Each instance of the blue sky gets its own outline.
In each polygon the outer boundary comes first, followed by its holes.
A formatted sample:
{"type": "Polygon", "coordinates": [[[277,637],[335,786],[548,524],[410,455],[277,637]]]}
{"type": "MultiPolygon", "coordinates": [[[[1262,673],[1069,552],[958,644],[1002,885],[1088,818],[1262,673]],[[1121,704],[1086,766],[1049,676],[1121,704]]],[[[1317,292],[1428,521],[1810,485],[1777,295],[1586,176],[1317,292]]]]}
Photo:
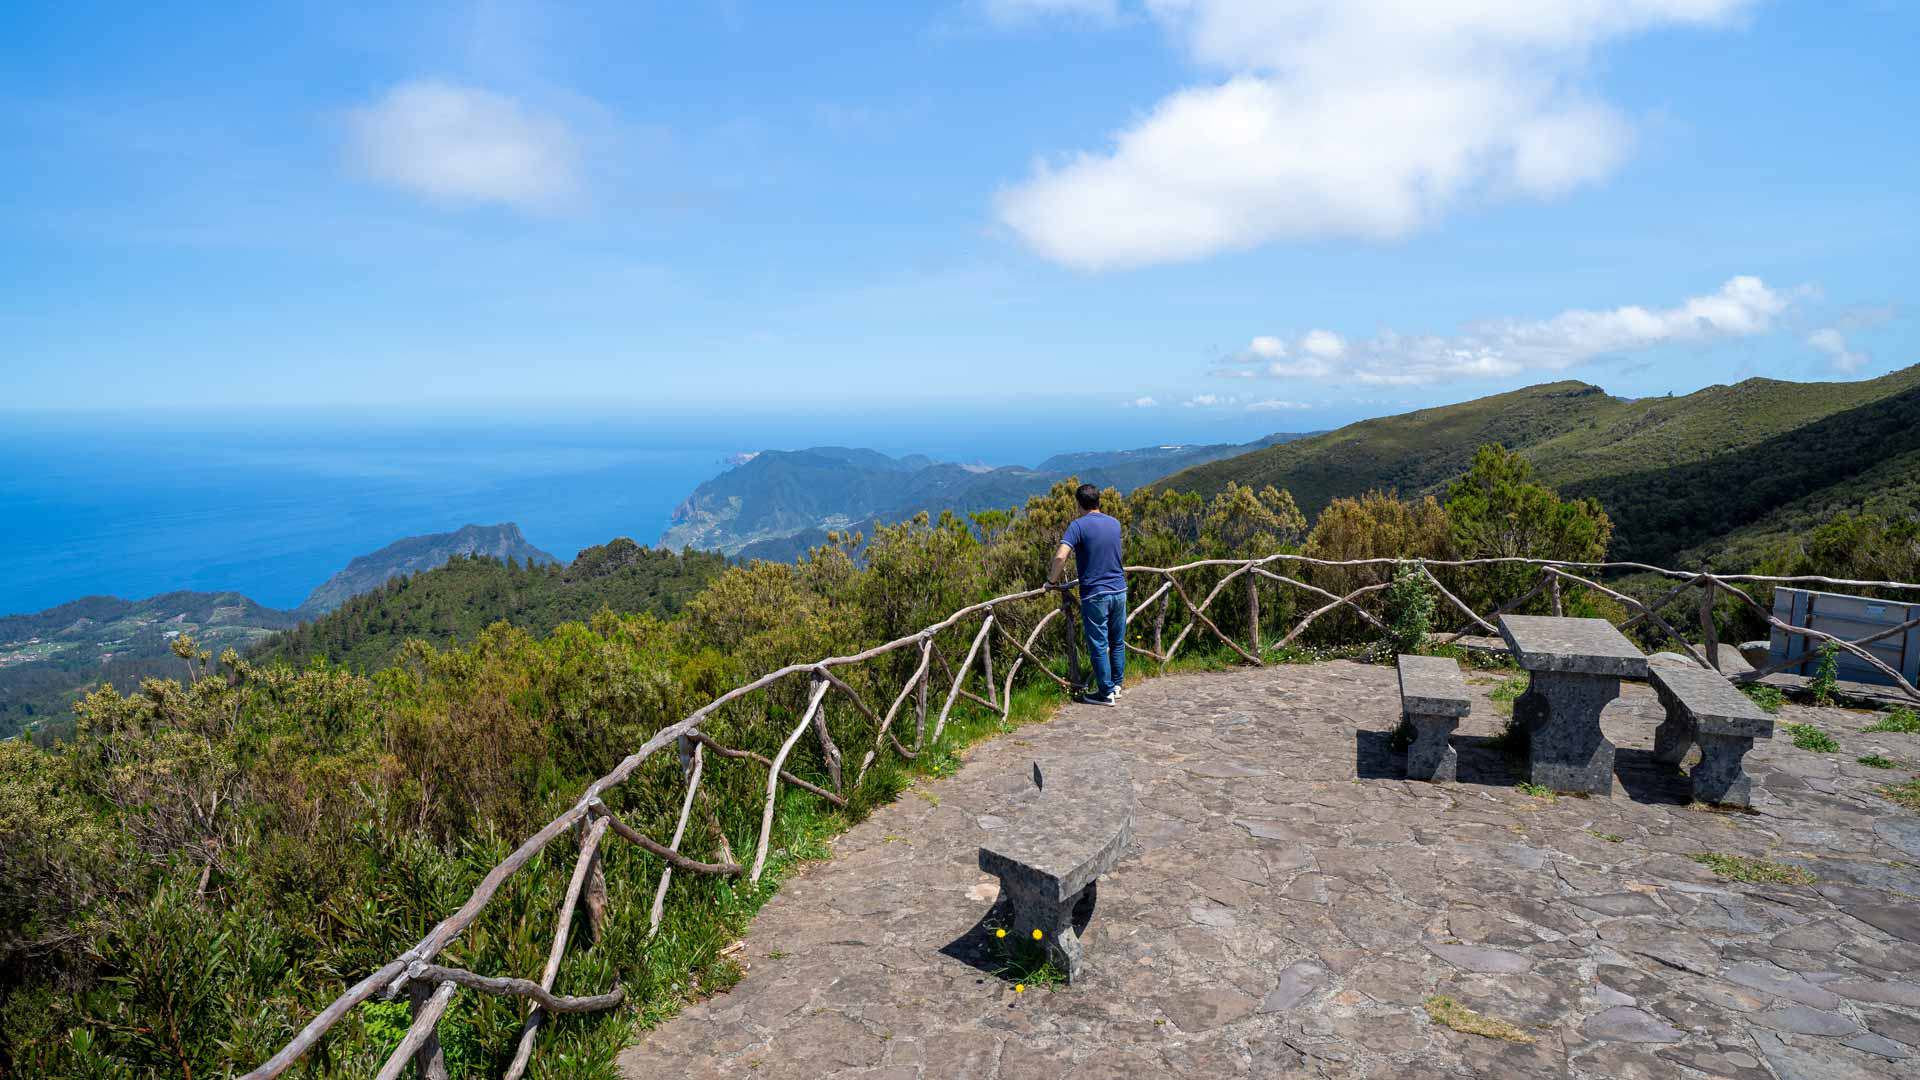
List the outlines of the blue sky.
{"type": "Polygon", "coordinates": [[[725,417],[955,414],[1039,417],[1070,402],[1086,421],[1186,438],[1313,428],[1558,378],[1582,378],[1627,395],[1679,392],[1746,377],[1862,378],[1920,361],[1913,307],[1920,278],[1920,80],[1911,63],[1920,10],[1893,0],[1580,0],[1546,6],[1530,0],[1027,0],[811,5],[734,3],[339,5],[7,5],[0,23],[0,409],[193,412],[319,408],[725,417]]]}

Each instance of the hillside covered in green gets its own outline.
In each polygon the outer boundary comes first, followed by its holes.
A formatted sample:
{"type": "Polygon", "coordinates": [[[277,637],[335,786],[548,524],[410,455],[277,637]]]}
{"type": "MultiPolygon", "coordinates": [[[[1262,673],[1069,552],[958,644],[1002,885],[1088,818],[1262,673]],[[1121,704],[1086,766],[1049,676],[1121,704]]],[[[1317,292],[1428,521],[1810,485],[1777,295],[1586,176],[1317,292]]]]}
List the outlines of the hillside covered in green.
{"type": "Polygon", "coordinates": [[[1477,445],[1492,442],[1518,451],[1531,462],[1538,479],[1570,496],[1595,499],[1615,523],[1612,557],[1647,561],[1712,560],[1723,566],[1746,564],[1838,512],[1864,509],[1894,517],[1920,512],[1920,484],[1913,481],[1915,454],[1920,451],[1920,365],[1870,380],[1823,383],[1752,379],[1683,396],[1627,400],[1578,381],[1547,384],[1442,407],[1364,421],[1328,433],[1206,464],[1166,478],[1160,487],[1209,494],[1233,482],[1287,489],[1311,517],[1335,498],[1386,488],[1407,495],[1437,493],[1467,468],[1477,445]]]}
{"type": "Polygon", "coordinates": [[[250,654],[255,663],[282,661],[301,668],[316,658],[362,671],[379,670],[393,660],[411,638],[442,648],[473,641],[488,626],[500,621],[540,636],[567,622],[584,622],[604,608],[620,612],[671,616],[727,566],[726,557],[714,553],[649,549],[622,538],[584,550],[565,568],[554,562],[525,563],[479,555],[456,556],[438,569],[392,579],[376,589],[353,597],[327,614],[264,641],[250,654]]]}
{"type": "Polygon", "coordinates": [[[174,641],[185,634],[216,653],[229,647],[241,651],[298,621],[295,614],[264,607],[238,593],[178,591],[134,601],[108,596],[87,597],[36,613],[0,617],[0,739],[47,721],[63,722],[71,718],[76,688],[104,683],[130,692],[146,677],[182,675],[184,662],[173,652],[174,641]]]}

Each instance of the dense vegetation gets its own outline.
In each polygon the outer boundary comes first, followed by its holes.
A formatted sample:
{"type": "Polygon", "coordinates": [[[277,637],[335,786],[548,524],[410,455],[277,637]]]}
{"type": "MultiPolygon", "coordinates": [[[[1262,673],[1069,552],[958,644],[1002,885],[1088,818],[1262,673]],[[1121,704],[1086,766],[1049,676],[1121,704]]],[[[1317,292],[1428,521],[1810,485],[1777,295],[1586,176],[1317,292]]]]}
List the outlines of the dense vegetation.
{"type": "MultiPolygon", "coordinates": [[[[151,680],[130,695],[102,688],[80,703],[73,737],[52,747],[0,743],[0,1071],[22,1076],[213,1076],[257,1063],[348,981],[412,944],[518,840],[649,735],[748,675],[908,634],[968,602],[1035,583],[1073,509],[1067,483],[1012,511],[925,518],[824,545],[799,564],[758,563],[720,571],[672,618],[605,611],[542,636],[499,622],[462,647],[406,646],[401,661],[368,675],[321,663],[301,668],[180,646],[195,677],[151,680]]],[[[1442,502],[1377,494],[1332,503],[1312,529],[1287,492],[1231,485],[1213,498],[1159,491],[1108,494],[1108,508],[1126,524],[1129,561],[1165,565],[1201,556],[1245,556],[1291,549],[1322,556],[1523,554],[1590,557],[1606,544],[1609,524],[1591,504],[1564,503],[1528,480],[1524,461],[1491,447],[1442,502]]],[[[735,977],[721,951],[766,890],[677,876],[666,926],[649,942],[645,911],[659,863],[617,842],[608,851],[613,920],[594,948],[574,951],[559,980],[563,993],[600,992],[619,979],[631,1003],[613,1015],[556,1022],[543,1030],[536,1076],[603,1077],[632,1026],[735,977]]],[[[509,886],[447,956],[478,971],[537,972],[569,863],[563,842],[509,886]]],[[[883,757],[840,815],[790,788],[777,817],[775,871],[821,852],[820,839],[899,791],[909,777],[897,760],[883,757]]],[[[456,1076],[498,1075],[520,1021],[517,1007],[486,995],[461,994],[442,1029],[456,1076]]],[[[696,858],[749,848],[765,774],[743,762],[711,767],[712,803],[685,847],[696,858]]],[[[424,579],[472,584],[475,605],[549,595],[550,571],[470,561],[393,589],[332,625],[375,625],[424,579]]],[[[362,1007],[295,1075],[364,1077],[405,1026],[404,1003],[362,1007]]],[[[724,743],[770,754],[796,716],[804,687],[793,684],[720,712],[708,727],[724,743]]],[[[660,755],[608,800],[624,818],[657,835],[669,831],[681,786],[671,754],[660,755]]],[[[911,656],[842,671],[870,701],[900,685],[911,656]]],[[[996,722],[972,708],[915,767],[947,770],[953,749],[996,722]]],[[[827,718],[844,748],[871,744],[870,720],[836,702],[827,718]]],[[[1260,613],[1270,645],[1299,616],[1298,598],[1269,593],[1260,613]]],[[[1309,642],[1336,646],[1372,637],[1371,628],[1330,618],[1309,642]]],[[[1481,604],[1504,586],[1496,577],[1448,573],[1449,587],[1481,604]]],[[[1038,680],[1016,692],[1015,718],[1038,718],[1054,692],[1038,680]]],[[[817,749],[803,742],[789,768],[818,783],[826,776],[817,749]]],[[[1337,569],[1307,576],[1326,589],[1390,573],[1337,569]]],[[[1223,630],[1245,638],[1245,604],[1215,605],[1223,630]]],[[[1046,597],[1003,616],[1016,625],[1045,611],[1046,597]]],[[[953,664],[967,642],[951,633],[936,644],[953,664]]]]}
{"type": "Polygon", "coordinates": [[[693,551],[680,553],[642,547],[624,538],[582,551],[565,569],[556,563],[521,563],[510,556],[504,561],[485,556],[456,556],[438,569],[400,578],[346,601],[329,614],[268,639],[249,654],[256,663],[283,661],[300,668],[317,657],[364,672],[386,667],[412,639],[442,648],[474,640],[490,624],[502,621],[540,636],[567,622],[584,622],[601,609],[671,616],[727,566],[724,555],[693,551]]]}
{"type": "Polygon", "coordinates": [[[1159,486],[1211,494],[1231,483],[1275,486],[1292,492],[1310,516],[1335,498],[1374,488],[1438,494],[1466,469],[1477,446],[1495,441],[1528,457],[1541,481],[1571,495],[1595,498],[1615,523],[1614,557],[1661,563],[1711,561],[1722,569],[1745,568],[1839,512],[1869,512],[1891,520],[1920,515],[1920,365],[1866,381],[1798,384],[1758,378],[1678,397],[1620,400],[1587,383],[1561,382],[1375,420],[1187,470],[1161,481],[1159,486]]]}

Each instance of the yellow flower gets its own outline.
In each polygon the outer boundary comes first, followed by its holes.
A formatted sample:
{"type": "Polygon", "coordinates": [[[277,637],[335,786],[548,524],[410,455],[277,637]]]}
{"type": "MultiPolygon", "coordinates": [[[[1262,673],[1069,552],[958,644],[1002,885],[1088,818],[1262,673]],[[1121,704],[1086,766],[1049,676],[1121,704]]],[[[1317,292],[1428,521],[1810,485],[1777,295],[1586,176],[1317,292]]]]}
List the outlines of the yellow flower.
{"type": "Polygon", "coordinates": [[[1033,939],[1037,941],[1042,940],[1043,934],[1041,930],[1036,928],[1032,932],[1033,939]]]}
{"type": "Polygon", "coordinates": [[[995,929],[995,934],[996,938],[1006,938],[1007,931],[1003,928],[995,929]]]}
{"type": "Polygon", "coordinates": [[[1024,984],[1016,984],[1014,988],[1015,993],[1023,993],[1025,988],[1024,989],[1024,984]]]}

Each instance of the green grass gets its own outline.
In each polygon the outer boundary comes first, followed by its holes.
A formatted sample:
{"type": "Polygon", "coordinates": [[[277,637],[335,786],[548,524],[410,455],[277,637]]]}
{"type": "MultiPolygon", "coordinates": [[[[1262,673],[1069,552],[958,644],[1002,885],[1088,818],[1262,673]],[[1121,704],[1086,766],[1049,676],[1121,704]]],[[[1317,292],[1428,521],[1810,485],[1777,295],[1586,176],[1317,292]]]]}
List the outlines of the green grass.
{"type": "Polygon", "coordinates": [[[1706,866],[1721,877],[1746,883],[1765,884],[1810,885],[1815,879],[1813,874],[1803,868],[1768,860],[1744,856],[1702,852],[1690,855],[1691,860],[1706,866]]]}
{"type": "Polygon", "coordinates": [[[1520,1044],[1531,1044],[1536,1040],[1510,1022],[1476,1012],[1447,995],[1432,995],[1423,1000],[1424,1008],[1432,1021],[1459,1032],[1520,1044]]]}
{"type": "Polygon", "coordinates": [[[1594,831],[1590,831],[1592,835],[1607,842],[1617,844],[1624,842],[1624,837],[1617,834],[1606,833],[1594,831]]]}
{"type": "Polygon", "coordinates": [[[992,936],[992,946],[999,964],[993,974],[1021,990],[1043,987],[1050,988],[1067,984],[1066,972],[1056,964],[1042,942],[1037,939],[1018,940],[1007,927],[989,924],[988,931],[992,936]]]}
{"type": "Polygon", "coordinates": [[[1778,688],[1761,682],[1740,684],[1740,689],[1763,711],[1770,714],[1778,713],[1785,702],[1785,694],[1778,688]]]}
{"type": "Polygon", "coordinates": [[[1517,789],[1529,796],[1551,800],[1556,798],[1556,794],[1551,788],[1530,782],[1522,781],[1516,785],[1517,789]]]}
{"type": "Polygon", "coordinates": [[[1883,786],[1877,790],[1885,797],[1908,810],[1920,812],[1920,775],[1903,782],[1883,786]]]}
{"type": "Polygon", "coordinates": [[[1809,723],[1789,723],[1782,726],[1795,746],[1804,750],[1820,753],[1831,753],[1840,750],[1840,745],[1832,736],[1816,725],[1809,723]]]}
{"type": "Polygon", "coordinates": [[[1891,733],[1920,734],[1920,714],[1911,708],[1893,708],[1863,730],[1870,733],[1891,733]]]}
{"type": "Polygon", "coordinates": [[[1877,769],[1890,769],[1898,767],[1896,762],[1878,754],[1870,754],[1857,758],[1858,763],[1877,769]]]}
{"type": "Polygon", "coordinates": [[[1521,672],[1505,679],[1491,691],[1490,697],[1496,711],[1505,716],[1511,716],[1513,711],[1513,703],[1526,692],[1529,685],[1529,677],[1521,672]]]}

